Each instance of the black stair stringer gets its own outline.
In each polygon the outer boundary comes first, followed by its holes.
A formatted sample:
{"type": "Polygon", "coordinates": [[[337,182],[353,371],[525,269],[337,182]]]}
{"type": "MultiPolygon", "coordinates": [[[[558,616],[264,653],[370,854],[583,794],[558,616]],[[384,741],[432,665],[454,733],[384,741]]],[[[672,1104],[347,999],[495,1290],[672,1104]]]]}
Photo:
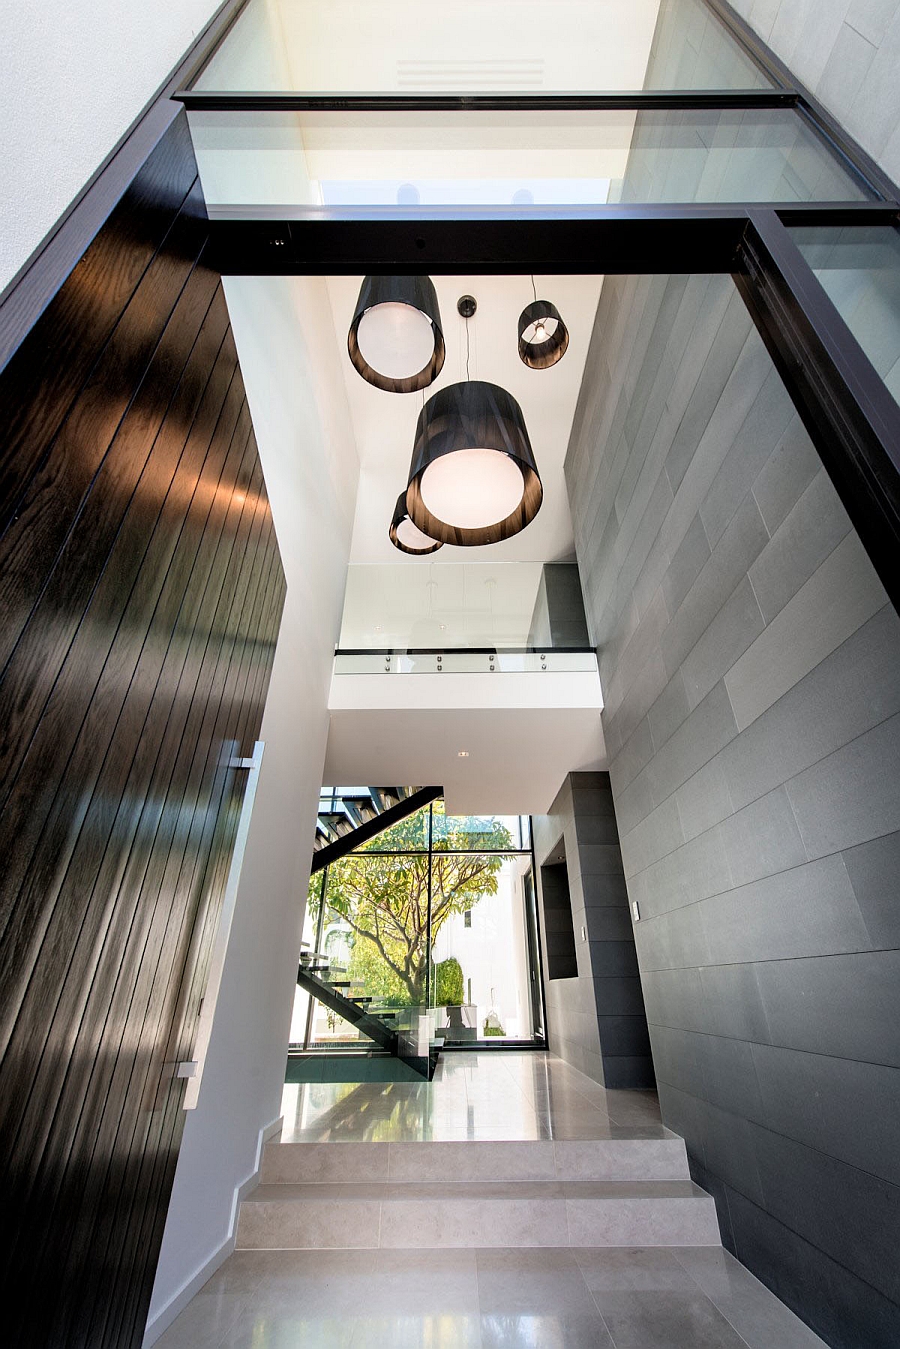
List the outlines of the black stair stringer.
{"type": "Polygon", "coordinates": [[[344,996],[328,982],[311,973],[301,965],[297,974],[297,984],[345,1020],[356,1026],[358,1030],[393,1055],[398,1055],[398,1037],[396,1032],[368,1012],[356,1002],[344,996]]]}
{"type": "Polygon", "coordinates": [[[431,786],[422,788],[375,816],[358,827],[349,831],[334,842],[314,851],[310,874],[315,874],[337,861],[386,829],[411,815],[443,794],[443,786],[431,786]]]}

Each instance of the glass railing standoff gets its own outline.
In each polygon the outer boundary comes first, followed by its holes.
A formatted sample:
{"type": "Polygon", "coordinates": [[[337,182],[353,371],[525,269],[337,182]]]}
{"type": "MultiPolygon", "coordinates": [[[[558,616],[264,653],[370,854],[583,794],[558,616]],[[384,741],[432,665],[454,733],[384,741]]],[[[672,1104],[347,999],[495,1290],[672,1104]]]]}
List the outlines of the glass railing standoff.
{"type": "Polygon", "coordinates": [[[592,648],[523,648],[381,649],[335,649],[334,674],[401,674],[580,673],[592,673],[598,670],[596,653],[592,648]]]}

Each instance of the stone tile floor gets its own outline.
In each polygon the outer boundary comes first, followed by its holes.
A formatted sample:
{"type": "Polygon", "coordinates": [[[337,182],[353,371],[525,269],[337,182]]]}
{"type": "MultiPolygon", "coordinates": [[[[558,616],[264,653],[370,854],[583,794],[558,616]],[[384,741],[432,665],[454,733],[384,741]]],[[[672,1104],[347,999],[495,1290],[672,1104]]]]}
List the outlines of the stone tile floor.
{"type": "Polygon", "coordinates": [[[160,1349],[401,1349],[810,1349],[823,1343],[726,1251],[715,1248],[559,1249],[244,1251],[234,1252],[157,1343],[160,1349]]]}
{"type": "Polygon", "coordinates": [[[510,1140],[662,1137],[671,1136],[661,1123],[656,1092],[608,1090],[550,1053],[450,1052],[442,1057],[432,1083],[302,1083],[284,1087],[282,1142],[510,1140]]]}
{"type": "MultiPolygon", "coordinates": [[[[457,1349],[808,1349],[823,1343],[726,1251],[716,1247],[491,1249],[489,1233],[483,1247],[471,1249],[242,1250],[233,1252],[157,1342],[159,1349],[457,1349]]],[[[552,1055],[503,1053],[447,1054],[432,1083],[300,1084],[285,1086],[281,1142],[584,1139],[674,1137],[661,1124],[655,1092],[608,1091],[552,1055]]]]}

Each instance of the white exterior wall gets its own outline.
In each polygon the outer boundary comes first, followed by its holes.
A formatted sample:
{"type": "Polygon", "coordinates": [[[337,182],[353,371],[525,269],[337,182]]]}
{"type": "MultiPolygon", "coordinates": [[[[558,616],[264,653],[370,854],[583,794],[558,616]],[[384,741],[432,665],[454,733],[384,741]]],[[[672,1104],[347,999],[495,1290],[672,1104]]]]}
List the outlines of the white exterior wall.
{"type": "Polygon", "coordinates": [[[220,0],[165,0],[165,4],[133,0],[41,0],[41,4],[22,4],[20,0],[0,0],[0,30],[3,46],[3,79],[0,83],[0,125],[3,129],[3,152],[0,158],[0,291],[10,281],[161,86],[218,7],[220,0]]]}
{"type": "Polygon", "coordinates": [[[247,278],[228,278],[225,289],[288,584],[287,598],[261,734],[266,744],[218,1004],[197,1107],[187,1118],[151,1305],[146,1344],[151,1344],[232,1247],[238,1194],[256,1172],[263,1132],[279,1115],[316,814],[328,727],[327,699],[340,623],[358,471],[324,280],[313,278],[247,278]]]}

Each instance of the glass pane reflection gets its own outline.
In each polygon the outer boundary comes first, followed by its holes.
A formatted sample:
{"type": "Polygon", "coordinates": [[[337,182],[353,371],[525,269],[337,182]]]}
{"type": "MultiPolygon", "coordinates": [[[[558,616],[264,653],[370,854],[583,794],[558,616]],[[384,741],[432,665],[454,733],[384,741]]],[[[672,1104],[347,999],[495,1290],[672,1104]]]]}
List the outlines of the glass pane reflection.
{"type": "Polygon", "coordinates": [[[527,23],[521,23],[521,0],[449,0],[432,7],[408,0],[250,0],[194,86],[202,90],[408,93],[463,92],[545,92],[658,89],[760,88],[770,83],[701,0],[558,0],[529,10],[527,23]]]}
{"type": "Polygon", "coordinates": [[[610,203],[704,203],[857,201],[869,195],[794,109],[662,111],[372,112],[189,112],[189,121],[206,201],[214,218],[248,214],[299,219],[325,211],[338,216],[365,208],[394,215],[455,208],[475,214],[513,206],[519,213],[562,207],[598,208],[610,203]]]}
{"type": "Polygon", "coordinates": [[[888,226],[798,227],[791,230],[792,236],[822,285],[896,401],[900,404],[900,232],[888,226]]]}

